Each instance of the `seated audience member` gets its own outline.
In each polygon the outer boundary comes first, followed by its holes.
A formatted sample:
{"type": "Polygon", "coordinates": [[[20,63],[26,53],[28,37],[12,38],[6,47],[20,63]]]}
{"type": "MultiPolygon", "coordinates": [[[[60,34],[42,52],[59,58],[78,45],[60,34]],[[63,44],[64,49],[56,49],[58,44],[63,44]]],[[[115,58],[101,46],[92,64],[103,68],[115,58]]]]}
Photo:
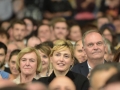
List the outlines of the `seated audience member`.
{"type": "Polygon", "coordinates": [[[110,22],[109,18],[105,16],[100,16],[102,17],[97,18],[97,26],[99,30],[101,27],[102,26],[105,24],[111,23],[110,22]]]}
{"type": "Polygon", "coordinates": [[[54,18],[53,21],[52,25],[53,31],[55,38],[55,40],[61,39],[65,39],[63,40],[67,39],[67,35],[69,34],[68,25],[65,19],[61,17],[57,18],[54,18]]]}
{"type": "Polygon", "coordinates": [[[2,29],[0,29],[0,42],[3,42],[6,46],[8,44],[9,40],[9,34],[7,33],[8,32],[2,29]]]}
{"type": "Polygon", "coordinates": [[[82,40],[83,46],[83,48],[87,56],[87,61],[83,62],[84,63],[79,63],[74,66],[73,65],[72,71],[77,72],[75,73],[79,73],[87,77],[89,72],[93,69],[96,65],[103,64],[107,61],[104,60],[105,48],[105,41],[101,34],[97,31],[95,30],[89,30],[91,31],[86,31],[88,32],[84,33],[82,40]]]}
{"type": "Polygon", "coordinates": [[[40,40],[38,37],[34,36],[33,36],[29,38],[27,42],[27,46],[30,47],[34,47],[42,42],[40,40]]]}
{"type": "Polygon", "coordinates": [[[118,0],[101,0],[100,6],[99,9],[98,16],[103,16],[104,14],[113,18],[119,17],[120,13],[120,1],[118,0]]]}
{"type": "Polygon", "coordinates": [[[6,72],[10,73],[10,69],[5,67],[6,61],[5,60],[7,52],[7,47],[4,43],[0,42],[0,70],[2,70],[6,72]]]}
{"type": "Polygon", "coordinates": [[[25,35],[27,31],[26,30],[26,25],[24,21],[20,20],[15,20],[12,24],[12,33],[14,41],[13,39],[13,42],[20,48],[18,49],[22,49],[26,47],[25,44],[27,43],[24,42],[25,38],[25,35]]]}
{"type": "Polygon", "coordinates": [[[83,51],[83,47],[82,40],[80,40],[76,42],[74,46],[74,55],[76,62],[81,63],[85,62],[87,60],[87,56],[84,50],[83,51]]]}
{"type": "Polygon", "coordinates": [[[107,39],[111,42],[113,47],[117,46],[118,43],[116,38],[115,29],[113,25],[111,24],[104,24],[99,30],[100,33],[107,39]]]}
{"type": "Polygon", "coordinates": [[[25,38],[27,39],[31,37],[34,33],[35,25],[34,27],[34,22],[35,22],[33,18],[31,17],[24,17],[23,20],[25,22],[26,26],[26,33],[25,38]]]}
{"type": "Polygon", "coordinates": [[[41,58],[42,66],[42,68],[39,75],[41,76],[39,77],[46,77],[50,76],[51,72],[52,74],[52,69],[50,67],[50,57],[49,57],[51,50],[50,46],[49,46],[44,43],[42,43],[40,44],[36,46],[35,45],[36,51],[37,49],[41,58]]]}
{"type": "Polygon", "coordinates": [[[116,52],[116,54],[114,56],[113,62],[117,62],[120,63],[120,47],[116,52]]]}
{"type": "Polygon", "coordinates": [[[18,84],[31,82],[33,78],[38,79],[39,77],[38,73],[40,72],[41,66],[41,60],[39,55],[36,49],[31,47],[27,47],[23,49],[22,49],[18,55],[17,62],[17,67],[20,72],[20,75],[15,79],[14,80],[15,83],[18,84]]]}
{"type": "Polygon", "coordinates": [[[70,72],[70,68],[73,64],[74,63],[73,46],[71,42],[67,40],[56,40],[54,43],[54,45],[51,51],[50,58],[52,64],[53,70],[52,74],[48,77],[43,77],[36,81],[39,81],[45,83],[47,85],[49,85],[55,77],[66,76],[71,79],[74,83],[76,87],[76,90],[88,90],[89,84],[89,82],[87,78],[82,75],[75,73],[71,71],[70,72]]]}
{"type": "Polygon", "coordinates": [[[102,89],[103,90],[120,90],[120,72],[116,74],[109,78],[106,83],[102,89]]]}
{"type": "Polygon", "coordinates": [[[55,90],[57,88],[60,90],[67,90],[65,89],[72,90],[76,90],[76,88],[74,83],[70,78],[63,76],[59,76],[61,77],[57,77],[53,79],[49,85],[48,89],[49,87],[49,90],[55,90]]]}
{"type": "Polygon", "coordinates": [[[70,39],[72,43],[74,43],[81,39],[82,39],[82,34],[80,26],[77,24],[72,24],[69,28],[70,31],[69,32],[68,38],[70,39]]]}
{"type": "Polygon", "coordinates": [[[13,50],[10,55],[9,60],[9,65],[10,71],[14,78],[14,79],[19,75],[19,71],[18,71],[16,63],[17,59],[17,56],[20,51],[19,49],[15,49],[17,50],[13,50]]]}
{"type": "Polygon", "coordinates": [[[13,50],[18,49],[20,48],[14,43],[12,42],[10,43],[8,43],[7,48],[7,52],[5,60],[6,60],[6,65],[4,66],[8,67],[8,63],[10,54],[13,50]]]}
{"type": "Polygon", "coordinates": [[[116,67],[117,65],[117,63],[104,63],[106,64],[101,64],[97,66],[91,71],[90,76],[91,77],[88,77],[90,81],[90,89],[88,90],[100,90],[100,88],[104,86],[105,83],[110,77],[118,72],[118,68],[116,67]]]}
{"type": "Polygon", "coordinates": [[[73,13],[72,10],[72,8],[68,0],[58,0],[60,1],[56,0],[45,0],[43,4],[44,11],[43,14],[44,18],[51,19],[55,17],[65,17],[66,19],[70,19],[73,13]]]}
{"type": "Polygon", "coordinates": [[[48,90],[48,87],[44,84],[40,82],[33,82],[26,85],[27,90],[48,90]]]}
{"type": "Polygon", "coordinates": [[[105,38],[106,43],[106,47],[105,51],[104,58],[107,62],[112,62],[113,60],[115,51],[113,46],[112,46],[110,41],[106,39],[105,38]]]}
{"type": "Polygon", "coordinates": [[[95,2],[95,0],[75,0],[76,2],[76,12],[77,12],[75,16],[75,19],[78,20],[91,20],[95,19],[94,11],[96,7],[95,2]]]}
{"type": "Polygon", "coordinates": [[[50,26],[46,24],[42,24],[38,26],[37,37],[42,41],[40,42],[50,41],[51,35],[51,33],[50,26]]]}

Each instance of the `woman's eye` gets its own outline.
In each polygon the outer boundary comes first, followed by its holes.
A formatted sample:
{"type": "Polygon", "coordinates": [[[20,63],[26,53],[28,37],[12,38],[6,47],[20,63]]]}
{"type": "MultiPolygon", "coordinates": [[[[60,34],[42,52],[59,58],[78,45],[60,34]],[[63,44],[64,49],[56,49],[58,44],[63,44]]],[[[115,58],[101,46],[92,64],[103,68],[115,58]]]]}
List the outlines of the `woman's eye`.
{"type": "Polygon", "coordinates": [[[26,61],[26,59],[21,59],[21,61],[26,61]]]}
{"type": "Polygon", "coordinates": [[[69,56],[64,56],[67,58],[69,58],[69,56]]]}
{"type": "Polygon", "coordinates": [[[30,59],[30,62],[35,62],[35,60],[34,59],[30,59]]]}
{"type": "Polygon", "coordinates": [[[60,54],[56,54],[56,56],[60,56],[60,54]]]}
{"type": "Polygon", "coordinates": [[[43,55],[43,58],[49,58],[45,55],[43,55]]]}

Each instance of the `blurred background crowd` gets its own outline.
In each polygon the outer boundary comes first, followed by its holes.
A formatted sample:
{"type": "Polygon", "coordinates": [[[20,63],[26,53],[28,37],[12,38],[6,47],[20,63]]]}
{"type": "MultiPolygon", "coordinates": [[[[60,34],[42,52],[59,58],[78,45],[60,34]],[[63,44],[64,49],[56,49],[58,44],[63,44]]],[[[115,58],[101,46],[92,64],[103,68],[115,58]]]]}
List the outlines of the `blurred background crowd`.
{"type": "MultiPolygon", "coordinates": [[[[33,90],[55,90],[63,88],[55,88],[54,85],[57,87],[57,83],[64,87],[65,85],[72,88],[63,89],[65,90],[113,90],[113,89],[109,89],[116,85],[117,88],[117,81],[119,86],[120,86],[120,79],[119,75],[120,67],[119,63],[120,61],[120,0],[0,0],[0,90],[33,90]],[[52,79],[59,76],[66,76],[68,77],[63,77],[52,79]],[[45,76],[47,78],[41,78],[45,76]],[[28,83],[32,81],[36,82],[28,83]],[[111,84],[116,84],[112,86],[111,84]],[[8,85],[5,84],[8,83],[8,85]],[[64,83],[64,85],[61,84],[64,83]]],[[[120,87],[118,89],[114,89],[115,90],[120,90],[120,87]]]]}

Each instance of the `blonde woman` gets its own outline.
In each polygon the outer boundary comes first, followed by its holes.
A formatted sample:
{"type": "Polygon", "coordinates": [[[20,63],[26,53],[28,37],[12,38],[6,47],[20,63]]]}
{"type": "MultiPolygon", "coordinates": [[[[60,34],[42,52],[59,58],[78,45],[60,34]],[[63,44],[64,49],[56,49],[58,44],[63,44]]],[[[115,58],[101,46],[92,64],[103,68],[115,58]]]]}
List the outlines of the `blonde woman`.
{"type": "Polygon", "coordinates": [[[33,78],[38,79],[39,77],[38,73],[40,72],[41,66],[41,60],[39,55],[36,49],[31,47],[27,47],[20,51],[19,55],[18,53],[17,63],[17,67],[20,72],[20,75],[15,79],[14,80],[15,83],[18,84],[31,82],[33,78]]]}
{"type": "Polygon", "coordinates": [[[89,82],[87,78],[82,75],[75,73],[71,71],[70,72],[70,67],[73,65],[74,61],[73,47],[71,43],[69,42],[71,41],[65,40],[58,40],[54,42],[54,45],[51,51],[50,57],[53,68],[53,72],[52,73],[49,77],[45,77],[41,78],[38,80],[36,80],[44,83],[48,85],[49,85],[50,82],[56,77],[62,76],[66,76],[70,78],[74,83],[76,87],[76,90],[88,90],[89,86],[89,82]]]}
{"type": "Polygon", "coordinates": [[[40,44],[35,47],[38,51],[41,58],[42,66],[42,67],[41,71],[39,75],[41,76],[39,77],[48,77],[52,72],[52,68],[50,68],[50,58],[49,57],[51,50],[50,46],[47,45],[49,44],[43,43],[40,44]]]}

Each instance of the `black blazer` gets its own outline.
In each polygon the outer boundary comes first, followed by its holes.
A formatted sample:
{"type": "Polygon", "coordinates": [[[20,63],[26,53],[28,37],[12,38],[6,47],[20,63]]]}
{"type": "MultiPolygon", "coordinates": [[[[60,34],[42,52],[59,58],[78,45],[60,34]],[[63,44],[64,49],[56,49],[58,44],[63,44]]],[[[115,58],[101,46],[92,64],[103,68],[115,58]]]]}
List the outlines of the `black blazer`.
{"type": "MultiPolygon", "coordinates": [[[[85,75],[83,76],[87,77],[89,73],[88,63],[87,65],[87,59],[85,62],[76,64],[76,66],[75,64],[71,70],[72,71],[77,73],[80,74],[85,75]]],[[[104,60],[105,63],[108,63],[106,62],[108,61],[104,60]]]]}
{"type": "MultiPolygon", "coordinates": [[[[71,71],[70,71],[65,75],[68,77],[73,81],[76,87],[76,90],[88,90],[89,86],[89,82],[87,78],[84,76],[80,74],[75,73],[71,71]]],[[[48,77],[43,77],[37,80],[34,79],[33,81],[38,81],[42,82],[47,85],[49,85],[50,82],[56,77],[53,71],[52,74],[48,77]]]]}
{"type": "Polygon", "coordinates": [[[89,72],[89,70],[88,65],[86,60],[85,62],[76,64],[77,65],[74,65],[72,69],[71,70],[71,71],[84,75],[86,78],[89,72]]]}

